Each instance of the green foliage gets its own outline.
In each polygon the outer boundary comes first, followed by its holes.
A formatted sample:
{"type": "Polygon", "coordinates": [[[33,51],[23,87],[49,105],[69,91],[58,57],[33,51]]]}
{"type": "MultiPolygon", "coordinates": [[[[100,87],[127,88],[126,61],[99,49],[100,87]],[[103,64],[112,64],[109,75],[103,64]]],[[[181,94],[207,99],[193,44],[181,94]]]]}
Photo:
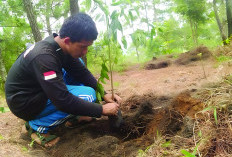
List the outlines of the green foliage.
{"type": "Polygon", "coordinates": [[[33,147],[35,141],[36,140],[32,139],[29,145],[31,147],[33,147]]]}
{"type": "Polygon", "coordinates": [[[206,0],[175,0],[175,2],[177,5],[175,11],[180,14],[184,16],[189,23],[192,31],[192,37],[196,45],[197,43],[198,45],[198,28],[200,24],[204,24],[206,21],[208,17],[208,16],[206,13],[206,0]]]}
{"type": "Polygon", "coordinates": [[[148,146],[145,150],[139,149],[138,152],[138,157],[146,157],[148,155],[146,155],[151,146],[148,146]]]}
{"type": "Polygon", "coordinates": [[[215,121],[215,124],[218,125],[218,121],[217,112],[217,108],[220,108],[222,106],[210,106],[202,110],[203,113],[207,111],[211,111],[212,109],[215,121]]]}
{"type": "Polygon", "coordinates": [[[104,97],[104,88],[102,84],[102,83],[105,84],[106,84],[105,80],[104,79],[110,80],[109,79],[108,73],[109,71],[107,67],[105,62],[103,62],[101,68],[102,68],[101,71],[100,76],[98,80],[96,95],[97,95],[97,98],[99,102],[102,101],[102,97],[104,97]]]}
{"type": "MultiPolygon", "coordinates": [[[[113,78],[112,73],[114,65],[118,63],[118,58],[121,47],[118,43],[118,37],[117,35],[118,31],[123,32],[122,26],[119,20],[119,13],[117,10],[113,10],[112,13],[111,13],[106,5],[99,0],[94,0],[95,4],[96,2],[100,8],[103,12],[105,17],[107,32],[103,34],[103,43],[102,47],[107,47],[108,57],[102,57],[103,61],[102,68],[100,76],[98,83],[98,88],[97,93],[101,93],[99,94],[97,94],[98,100],[102,94],[105,94],[101,91],[103,91],[103,87],[100,82],[105,83],[104,81],[104,77],[105,78],[109,79],[107,72],[110,72],[110,78],[111,85],[112,97],[114,100],[114,95],[113,78]],[[109,64],[109,69],[110,70],[106,69],[106,64],[107,60],[109,64]]],[[[125,39],[124,41],[124,45],[126,45],[125,39]]]]}
{"type": "Polygon", "coordinates": [[[42,18],[46,16],[49,16],[50,19],[52,17],[56,19],[60,19],[62,17],[66,18],[68,16],[69,10],[69,0],[60,1],[58,0],[38,0],[40,1],[36,1],[38,2],[34,4],[37,16],[40,16],[38,17],[42,18]],[[47,6],[48,4],[48,8],[47,6]]]}
{"type": "Polygon", "coordinates": [[[4,138],[0,133],[0,140],[3,140],[4,138]]]}
{"type": "Polygon", "coordinates": [[[218,125],[217,110],[217,108],[214,108],[214,116],[216,125],[218,125]]]}
{"type": "Polygon", "coordinates": [[[162,144],[161,146],[164,147],[170,147],[171,143],[171,139],[170,141],[168,141],[162,144]]]}
{"type": "Polygon", "coordinates": [[[185,150],[181,150],[181,153],[185,155],[185,157],[197,157],[195,155],[185,150]]]}
{"type": "Polygon", "coordinates": [[[2,107],[4,106],[0,107],[0,113],[10,112],[9,111],[11,110],[7,107],[2,107]]]}
{"type": "Polygon", "coordinates": [[[146,41],[146,36],[145,31],[139,29],[137,30],[130,35],[132,40],[133,44],[137,47],[145,45],[146,41]]]}
{"type": "Polygon", "coordinates": [[[191,19],[192,20],[198,23],[203,23],[205,22],[207,18],[206,13],[206,1],[204,0],[175,0],[176,4],[177,4],[176,11],[177,12],[184,16],[189,20],[191,19]]]}
{"type": "Polygon", "coordinates": [[[92,0],[86,0],[85,3],[87,11],[88,10],[91,8],[92,0]]]}
{"type": "Polygon", "coordinates": [[[232,57],[223,55],[219,55],[221,56],[216,57],[216,60],[220,63],[226,62],[232,60],[232,57]]]}
{"type": "MultiPolygon", "coordinates": [[[[106,66],[113,68],[114,71],[122,71],[126,69],[129,64],[140,62],[140,63],[150,59],[155,56],[166,54],[178,54],[193,48],[196,44],[192,42],[192,37],[196,36],[198,44],[203,44],[211,48],[222,45],[220,34],[217,24],[214,18],[214,14],[211,2],[204,0],[174,0],[170,1],[160,0],[147,1],[115,0],[110,1],[96,0],[85,0],[79,1],[80,6],[80,10],[88,12],[98,24],[99,21],[108,28],[102,33],[100,32],[99,38],[90,49],[87,55],[88,61],[88,68],[95,74],[101,73],[101,66],[104,61],[102,58],[112,58],[112,65],[110,66],[109,60],[105,61],[106,66]],[[144,14],[149,10],[149,18],[144,14]],[[197,28],[194,34],[193,33],[193,28],[197,28]],[[111,56],[106,52],[111,51],[111,56]],[[189,26],[192,21],[193,27],[189,26]],[[121,44],[124,48],[122,52],[121,44]],[[150,13],[154,10],[154,14],[150,13]]],[[[26,47],[26,43],[33,43],[33,40],[30,27],[28,23],[27,18],[20,0],[7,0],[5,1],[0,1],[0,10],[1,8],[0,23],[1,28],[0,35],[0,39],[3,40],[0,45],[5,66],[7,72],[19,54],[24,51],[26,47]]],[[[41,32],[45,32],[47,27],[45,18],[48,17],[53,23],[51,23],[52,30],[56,30],[60,28],[61,19],[66,18],[69,12],[69,0],[60,1],[56,0],[39,0],[33,2],[40,25],[41,32]]],[[[225,4],[217,0],[218,11],[221,21],[225,21],[226,17],[225,10],[225,4]]],[[[220,56],[217,61],[227,60],[220,56]]],[[[227,39],[228,44],[230,39],[227,39]]]]}
{"type": "Polygon", "coordinates": [[[22,147],[22,151],[23,151],[27,152],[28,150],[28,148],[24,146],[22,147]]]}

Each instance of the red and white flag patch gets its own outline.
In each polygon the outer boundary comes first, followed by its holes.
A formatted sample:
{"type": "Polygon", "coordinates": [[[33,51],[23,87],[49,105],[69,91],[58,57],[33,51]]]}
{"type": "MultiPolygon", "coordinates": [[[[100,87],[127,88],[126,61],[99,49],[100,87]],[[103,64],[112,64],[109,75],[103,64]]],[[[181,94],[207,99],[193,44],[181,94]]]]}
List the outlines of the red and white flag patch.
{"type": "Polygon", "coordinates": [[[43,73],[44,77],[45,80],[49,80],[57,77],[56,73],[54,72],[56,71],[51,71],[43,73]]]}

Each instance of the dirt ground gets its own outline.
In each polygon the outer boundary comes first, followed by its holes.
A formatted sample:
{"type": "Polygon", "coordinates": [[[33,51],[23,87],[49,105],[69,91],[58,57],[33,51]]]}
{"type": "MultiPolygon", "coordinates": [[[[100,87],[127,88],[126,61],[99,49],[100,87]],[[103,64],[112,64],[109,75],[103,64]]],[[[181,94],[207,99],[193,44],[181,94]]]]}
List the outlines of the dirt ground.
{"type": "MultiPolygon", "coordinates": [[[[95,122],[90,124],[84,125],[74,129],[68,129],[63,127],[57,128],[56,133],[62,138],[58,145],[50,149],[46,149],[35,144],[30,148],[30,139],[22,139],[20,135],[21,128],[24,122],[13,115],[9,112],[0,114],[0,156],[4,157],[7,156],[19,157],[26,156],[54,156],[59,157],[86,156],[90,157],[105,156],[136,156],[141,148],[143,150],[153,143],[157,132],[167,135],[172,135],[177,134],[184,137],[192,136],[192,120],[194,113],[203,109],[203,104],[198,100],[191,97],[191,94],[201,88],[202,85],[212,82],[216,82],[226,75],[232,73],[232,68],[226,63],[220,65],[211,58],[201,61],[192,60],[190,63],[182,65],[176,63],[174,58],[168,58],[167,66],[160,68],[151,68],[147,70],[140,65],[136,65],[121,73],[114,73],[114,79],[116,92],[124,99],[121,105],[123,117],[125,122],[121,128],[117,130],[113,130],[109,127],[109,123],[107,117],[103,117],[95,122]]],[[[149,63],[159,63],[166,59],[161,60],[157,59],[149,63]]],[[[109,85],[105,85],[106,90],[109,91],[109,85]]]]}

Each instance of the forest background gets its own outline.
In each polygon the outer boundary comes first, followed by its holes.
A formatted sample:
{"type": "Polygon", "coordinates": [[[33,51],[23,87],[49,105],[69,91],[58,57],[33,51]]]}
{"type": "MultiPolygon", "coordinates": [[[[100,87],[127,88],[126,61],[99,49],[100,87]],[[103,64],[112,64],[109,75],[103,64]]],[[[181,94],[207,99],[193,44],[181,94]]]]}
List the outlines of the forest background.
{"type": "MultiPolygon", "coordinates": [[[[142,63],[152,59],[161,55],[172,54],[177,57],[181,53],[189,50],[200,45],[204,45],[212,49],[218,46],[229,44],[232,31],[232,1],[228,0],[107,0],[66,0],[62,1],[56,0],[0,0],[0,8],[1,12],[0,17],[0,86],[3,94],[7,73],[10,68],[19,55],[30,45],[41,40],[54,32],[58,33],[59,29],[65,18],[80,11],[89,14],[96,23],[99,31],[98,39],[94,43],[89,49],[89,53],[83,58],[90,71],[95,74],[99,74],[103,62],[108,64],[107,60],[109,53],[107,53],[110,49],[112,57],[115,71],[123,71],[130,65],[138,62],[142,63]]],[[[224,58],[231,59],[222,55],[216,57],[219,59],[224,58]]]]}

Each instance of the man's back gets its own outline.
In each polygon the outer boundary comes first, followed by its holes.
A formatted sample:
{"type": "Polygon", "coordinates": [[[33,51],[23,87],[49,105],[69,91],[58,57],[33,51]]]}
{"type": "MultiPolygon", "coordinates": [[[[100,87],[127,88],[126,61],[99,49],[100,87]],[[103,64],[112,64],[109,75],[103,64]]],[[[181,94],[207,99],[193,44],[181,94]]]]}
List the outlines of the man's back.
{"type": "Polygon", "coordinates": [[[51,47],[47,42],[43,41],[42,41],[32,46],[20,55],[16,61],[12,66],[8,74],[6,84],[5,82],[6,99],[9,106],[13,113],[20,117],[20,118],[27,119],[31,119],[29,114],[27,113],[31,113],[31,115],[34,115],[42,111],[47,100],[47,98],[40,85],[36,79],[34,70],[33,69],[33,62],[35,58],[39,55],[44,54],[48,54],[48,56],[50,51],[51,53],[51,47]],[[33,103],[33,108],[31,107],[32,105],[33,103]],[[29,115],[27,116],[25,118],[25,115],[29,115]]]}

